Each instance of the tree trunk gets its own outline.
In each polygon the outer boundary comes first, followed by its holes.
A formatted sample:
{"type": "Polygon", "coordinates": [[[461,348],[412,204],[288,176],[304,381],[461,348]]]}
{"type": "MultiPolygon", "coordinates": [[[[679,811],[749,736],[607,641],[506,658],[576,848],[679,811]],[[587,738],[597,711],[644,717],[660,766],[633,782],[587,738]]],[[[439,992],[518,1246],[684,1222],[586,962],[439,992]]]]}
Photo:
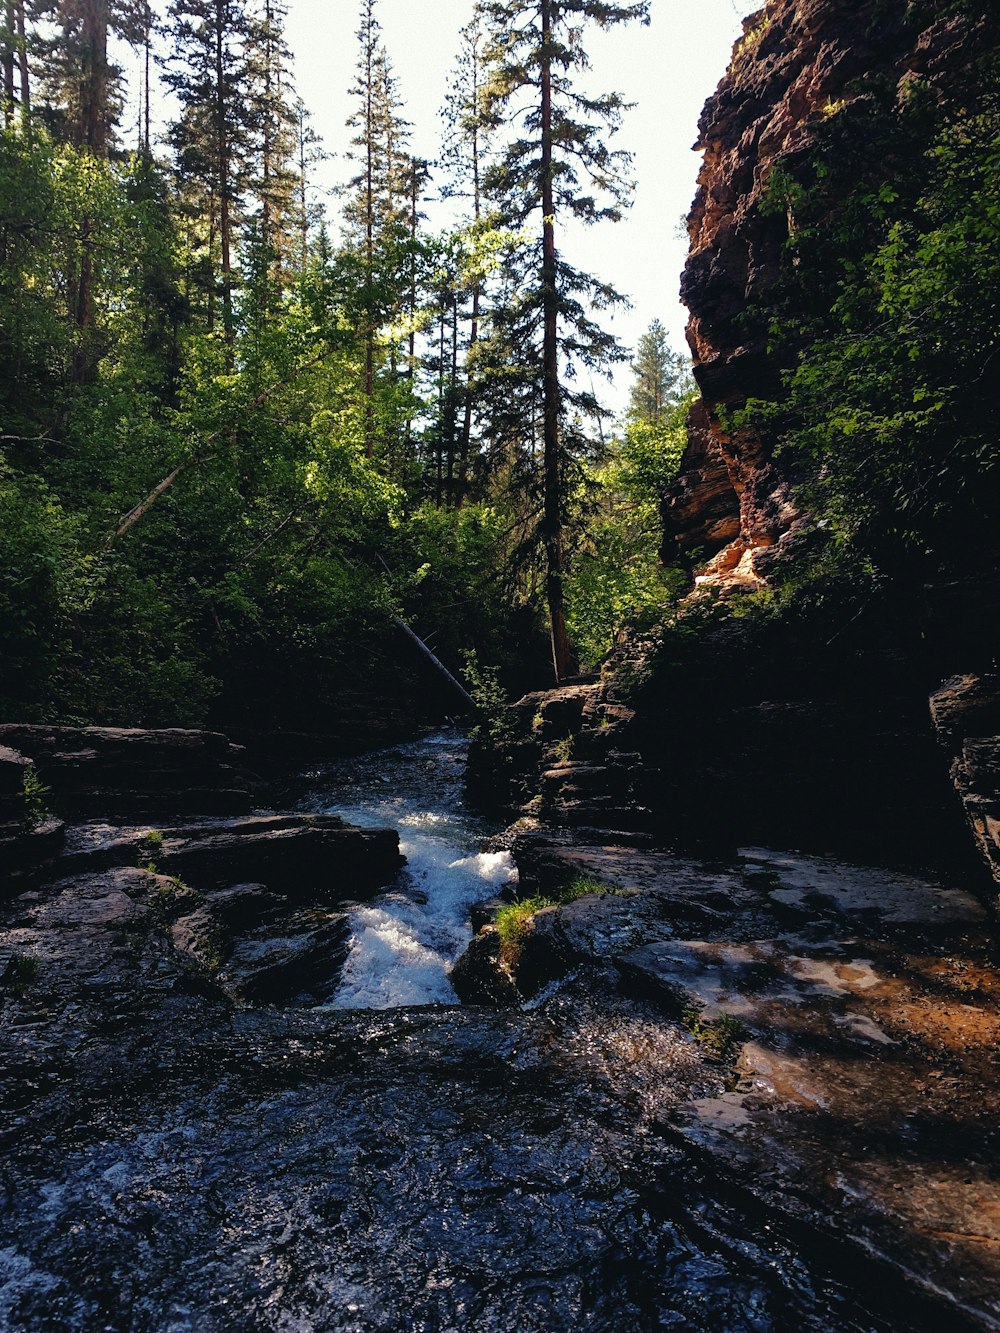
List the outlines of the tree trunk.
{"type": "Polygon", "coordinates": [[[25,15],[25,0],[16,0],[15,9],[17,47],[20,78],[20,111],[23,124],[27,124],[30,114],[30,84],[25,15]]]}
{"type": "Polygon", "coordinates": [[[374,242],[375,228],[374,205],[374,77],[373,44],[370,35],[366,52],[366,112],[365,133],[366,170],[365,199],[366,227],[365,308],[365,360],[364,377],[365,415],[365,447],[367,456],[372,457],[375,451],[374,356],[374,242]]]}
{"type": "Polygon", "coordinates": [[[6,0],[4,14],[5,33],[3,55],[3,84],[4,118],[5,125],[9,127],[13,122],[15,114],[15,16],[13,0],[6,0]]]}
{"type": "Polygon", "coordinates": [[[108,25],[109,21],[108,0],[87,0],[84,9],[84,40],[88,63],[84,98],[83,117],[84,143],[97,156],[105,157],[108,140],[108,25]]]}
{"type": "Polygon", "coordinates": [[[230,165],[227,127],[228,108],[226,103],[224,30],[225,14],[224,0],[216,0],[215,10],[216,142],[217,168],[219,187],[219,226],[221,253],[223,318],[227,370],[232,370],[234,362],[234,345],[235,337],[232,292],[232,231],[230,189],[230,165]]]}
{"type": "Polygon", "coordinates": [[[558,305],[552,149],[551,26],[553,0],[542,0],[541,101],[541,156],[543,220],[543,485],[544,494],[542,527],[546,556],[546,597],[549,615],[553,666],[557,683],[570,674],[570,652],[566,625],[563,573],[563,539],[560,452],[560,391],[558,371],[558,305]]]}
{"type": "Polygon", "coordinates": [[[299,220],[301,261],[301,270],[304,272],[308,262],[308,208],[307,161],[305,107],[300,101],[297,107],[298,131],[299,197],[300,215],[299,220]]]}

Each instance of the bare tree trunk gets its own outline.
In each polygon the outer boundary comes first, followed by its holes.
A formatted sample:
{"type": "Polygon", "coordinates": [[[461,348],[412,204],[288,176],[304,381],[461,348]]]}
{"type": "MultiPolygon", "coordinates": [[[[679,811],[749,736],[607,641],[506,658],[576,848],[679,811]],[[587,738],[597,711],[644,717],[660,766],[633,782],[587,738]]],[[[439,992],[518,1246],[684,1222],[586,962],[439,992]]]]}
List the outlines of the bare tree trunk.
{"type": "Polygon", "coordinates": [[[6,0],[4,11],[3,79],[4,121],[7,127],[13,124],[15,113],[15,16],[13,0],[6,0]]]}
{"type": "Polygon", "coordinates": [[[224,5],[221,0],[216,0],[215,65],[216,87],[216,147],[219,188],[219,228],[221,256],[224,336],[227,369],[231,370],[234,363],[234,347],[235,337],[232,292],[232,232],[230,190],[230,168],[225,87],[224,5]]]}
{"type": "Polygon", "coordinates": [[[543,191],[543,483],[544,498],[542,527],[546,556],[546,596],[549,614],[553,667],[557,683],[570,674],[570,652],[565,616],[562,507],[559,428],[560,410],[560,389],[558,373],[558,342],[557,261],[555,240],[552,147],[551,26],[552,0],[542,0],[541,103],[541,164],[543,191]]]}
{"type": "Polygon", "coordinates": [[[453,509],[455,502],[457,413],[458,357],[458,300],[456,291],[452,291],[450,295],[451,303],[451,341],[450,368],[447,398],[447,494],[448,506],[453,509]]]}

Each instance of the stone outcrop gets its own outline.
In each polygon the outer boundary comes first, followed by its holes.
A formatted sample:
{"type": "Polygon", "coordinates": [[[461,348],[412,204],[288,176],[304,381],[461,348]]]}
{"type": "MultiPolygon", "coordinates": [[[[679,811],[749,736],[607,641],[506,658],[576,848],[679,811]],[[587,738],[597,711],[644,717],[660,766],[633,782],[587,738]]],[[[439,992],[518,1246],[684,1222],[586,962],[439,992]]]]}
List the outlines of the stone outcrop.
{"type": "Polygon", "coordinates": [[[14,748],[30,760],[47,792],[47,801],[62,818],[169,818],[188,813],[232,814],[250,811],[257,802],[254,779],[242,766],[243,751],[219,733],[175,729],[153,730],[90,727],[84,728],[0,723],[0,745],[14,748]]]}
{"type": "Polygon", "coordinates": [[[931,715],[940,740],[952,759],[951,775],[974,837],[998,890],[1000,886],[1000,676],[962,675],[946,681],[930,696],[931,715]]]}
{"type": "Polygon", "coordinates": [[[767,354],[767,328],[751,329],[744,317],[748,302],[768,294],[780,279],[784,246],[795,218],[778,208],[760,208],[776,166],[790,171],[813,144],[816,127],[834,115],[850,115],[853,104],[864,102],[866,79],[889,79],[903,91],[917,79],[936,93],[969,70],[976,53],[996,42],[996,28],[955,13],[943,16],[926,7],[924,26],[914,19],[920,7],[888,6],[877,0],[772,0],[746,20],[726,75],[702,112],[697,145],[705,156],[689,221],[690,251],[682,283],[682,297],[690,312],[688,335],[701,397],[679,479],[663,506],[668,547],[684,556],[696,550],[709,557],[724,547],[728,553],[705,573],[713,584],[751,583],[767,571],[773,548],[795,531],[797,512],[783,461],[775,458],[769,442],[745,431],[732,433],[719,424],[718,408],[740,406],[750,397],[765,397],[778,386],[778,368],[767,354]]]}
{"type": "MultiPolygon", "coordinates": [[[[615,844],[581,846],[572,835],[542,831],[520,835],[513,845],[524,895],[551,893],[582,877],[607,889],[537,913],[514,953],[501,960],[495,935],[486,927],[457,967],[465,993],[477,1003],[509,1006],[582,969],[607,969],[607,985],[655,1006],[687,1027],[691,1040],[729,1072],[723,1084],[672,1106],[658,1121],[658,1132],[696,1156],[729,1196],[741,1190],[775,1224],[813,1235],[819,1245],[845,1247],[849,1266],[876,1265],[883,1283],[898,1278],[910,1298],[922,1290],[946,1300],[943,1325],[987,1329],[1000,1327],[1000,1193],[992,1168],[998,1146],[995,1050],[1000,1033],[1000,993],[988,913],[970,893],[918,877],[864,870],[827,860],[749,848],[729,864],[711,864],[615,844]]],[[[910,1326],[900,1304],[895,1327],[910,1326]]]]}
{"type": "Polygon", "coordinates": [[[830,616],[826,603],[813,621],[726,616],[680,629],[662,642],[620,649],[603,681],[525,696],[508,710],[508,739],[491,753],[482,748],[472,756],[472,795],[491,799],[511,816],[523,814],[589,837],[647,838],[661,846],[713,848],[725,853],[746,842],[788,846],[901,868],[931,867],[977,880],[978,871],[948,768],[959,749],[943,754],[928,716],[926,676],[936,665],[920,658],[925,645],[914,635],[903,636],[879,607],[860,617],[851,606],[830,616]]]}

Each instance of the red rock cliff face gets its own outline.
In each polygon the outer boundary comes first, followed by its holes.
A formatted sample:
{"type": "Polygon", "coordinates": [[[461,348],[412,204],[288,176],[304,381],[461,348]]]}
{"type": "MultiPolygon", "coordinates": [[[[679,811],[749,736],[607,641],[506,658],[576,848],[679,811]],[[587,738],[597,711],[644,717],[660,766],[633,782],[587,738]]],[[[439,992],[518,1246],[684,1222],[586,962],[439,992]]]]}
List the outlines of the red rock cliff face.
{"type": "Polygon", "coordinates": [[[748,396],[767,397],[777,388],[777,370],[769,364],[763,337],[749,338],[738,318],[748,301],[765,293],[779,278],[785,242],[795,219],[759,207],[775,165],[791,163],[812,145],[815,126],[857,97],[867,79],[891,76],[902,86],[912,78],[943,84],[967,67],[971,53],[989,38],[984,27],[958,16],[938,18],[923,27],[905,21],[906,4],[874,0],[771,0],[744,22],[744,35],[734,48],[729,70],[702,113],[698,144],[705,155],[689,223],[690,251],[682,282],[682,296],[690,312],[688,335],[703,401],[694,413],[690,444],[678,483],[663,504],[668,550],[712,556],[703,576],[714,582],[755,582],[765,574],[776,549],[795,527],[797,512],[790,486],[766,439],[727,434],[719,424],[718,407],[743,404],[748,396]]]}

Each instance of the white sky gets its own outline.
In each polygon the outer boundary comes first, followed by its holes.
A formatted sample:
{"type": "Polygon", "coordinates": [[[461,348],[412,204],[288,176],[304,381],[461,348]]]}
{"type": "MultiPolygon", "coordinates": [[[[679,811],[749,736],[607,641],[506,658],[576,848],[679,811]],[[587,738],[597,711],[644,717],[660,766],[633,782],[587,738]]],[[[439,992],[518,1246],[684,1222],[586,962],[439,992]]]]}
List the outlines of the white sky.
{"type": "MultiPolygon", "coordinates": [[[[651,0],[651,26],[626,25],[606,33],[594,32],[588,37],[592,87],[601,91],[617,89],[635,104],[614,144],[634,153],[634,196],[631,210],[620,224],[603,224],[562,234],[561,248],[568,261],[609,281],[632,300],[632,308],[616,317],[614,328],[624,343],[631,348],[655,316],[665,324],[674,347],[684,351],[685,313],[676,294],[687,245],[680,226],[693,198],[700,156],[691,150],[702,105],[724,73],[743,15],[758,7],[753,0],[651,0]]],[[[343,156],[349,136],[344,124],[353,107],[348,94],[357,55],[358,0],[289,0],[287,39],[293,53],[295,82],[328,152],[337,155],[321,169],[329,187],[351,174],[343,156]]],[[[413,126],[412,151],[431,160],[437,155],[440,110],[457,49],[458,32],[471,16],[472,0],[378,0],[378,15],[407,116],[413,126]]],[[[624,405],[632,376],[624,365],[607,400],[616,410],[624,405]]]]}

